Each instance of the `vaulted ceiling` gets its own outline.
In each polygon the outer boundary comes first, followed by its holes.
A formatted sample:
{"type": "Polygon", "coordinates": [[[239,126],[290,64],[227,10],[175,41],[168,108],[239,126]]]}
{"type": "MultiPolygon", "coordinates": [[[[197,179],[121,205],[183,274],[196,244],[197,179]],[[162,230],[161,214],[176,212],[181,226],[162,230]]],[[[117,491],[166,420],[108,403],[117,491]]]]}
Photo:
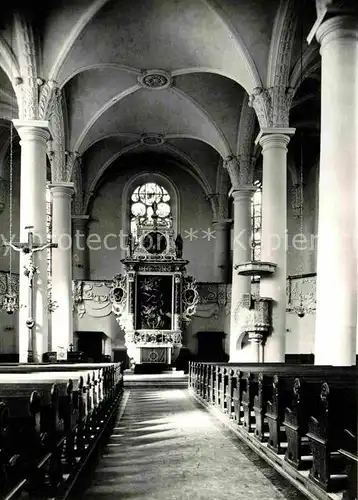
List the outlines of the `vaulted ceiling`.
{"type": "MultiPolygon", "coordinates": [[[[237,153],[240,115],[245,95],[251,94],[255,87],[266,86],[271,62],[270,56],[280,11],[286,2],[277,0],[124,0],[53,0],[37,10],[32,7],[27,13],[33,24],[37,46],[38,75],[45,80],[54,80],[63,92],[63,104],[66,120],[66,148],[83,156],[84,177],[87,190],[92,190],[108,168],[124,155],[156,151],[179,162],[203,178],[203,182],[214,191],[217,170],[220,166],[220,159],[237,153]]],[[[0,117],[10,118],[15,116],[13,87],[4,72],[0,69],[0,117]]],[[[17,46],[12,27],[5,23],[2,32],[2,40],[17,54],[17,46]]],[[[292,69],[297,62],[301,48],[298,32],[293,49],[292,69]]],[[[310,104],[308,98],[298,104],[292,115],[296,121],[302,121],[302,114],[296,111],[310,104]]],[[[314,9],[305,13],[305,22],[308,26],[314,18],[314,9]]],[[[317,98],[317,89],[309,91],[317,98]]]]}

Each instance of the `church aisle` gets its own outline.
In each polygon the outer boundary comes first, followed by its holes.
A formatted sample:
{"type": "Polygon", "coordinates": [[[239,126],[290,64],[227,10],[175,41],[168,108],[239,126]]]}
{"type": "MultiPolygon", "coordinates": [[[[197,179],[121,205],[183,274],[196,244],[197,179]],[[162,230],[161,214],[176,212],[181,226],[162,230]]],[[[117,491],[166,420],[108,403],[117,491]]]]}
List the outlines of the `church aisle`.
{"type": "Polygon", "coordinates": [[[118,499],[153,500],[259,500],[302,500],[306,498],[294,488],[275,471],[258,457],[212,416],[198,405],[189,395],[186,389],[156,389],[148,387],[126,390],[113,433],[93,474],[90,486],[83,492],[83,499],[90,500],[118,499]]]}

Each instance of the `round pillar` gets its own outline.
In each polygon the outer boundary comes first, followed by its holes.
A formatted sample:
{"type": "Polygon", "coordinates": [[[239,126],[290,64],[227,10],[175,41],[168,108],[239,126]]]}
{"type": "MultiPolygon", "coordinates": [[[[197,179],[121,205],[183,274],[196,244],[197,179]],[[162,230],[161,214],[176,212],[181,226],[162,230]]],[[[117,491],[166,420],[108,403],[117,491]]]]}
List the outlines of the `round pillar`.
{"type": "Polygon", "coordinates": [[[358,64],[358,19],[339,15],[326,21],[317,30],[317,40],[321,44],[322,68],[321,99],[321,146],[319,189],[318,245],[317,258],[317,297],[315,344],[315,365],[355,365],[356,349],[357,306],[357,214],[358,122],[358,88],[357,84],[358,64]]]}
{"type": "Polygon", "coordinates": [[[59,246],[52,249],[52,297],[57,306],[52,313],[52,322],[51,351],[57,352],[57,360],[63,360],[67,359],[67,352],[70,346],[73,342],[73,318],[72,295],[72,245],[71,222],[71,199],[74,192],[74,188],[72,183],[59,182],[50,184],[50,189],[52,197],[52,236],[53,242],[59,246]]]}
{"type": "MultiPolygon", "coordinates": [[[[28,227],[32,227],[31,231],[34,235],[34,243],[46,244],[46,212],[47,142],[50,137],[47,121],[37,120],[13,120],[14,125],[20,135],[21,155],[20,208],[20,241],[25,243],[28,239],[28,227]]],[[[24,274],[24,268],[28,263],[28,257],[22,252],[20,253],[19,288],[19,361],[25,364],[28,360],[28,349],[32,350],[33,362],[42,362],[42,354],[48,351],[48,300],[47,253],[45,249],[34,254],[34,264],[37,268],[34,278],[33,289],[33,311],[35,324],[30,337],[26,322],[30,315],[28,308],[29,300],[29,280],[24,274]]]]}
{"type": "Polygon", "coordinates": [[[239,326],[236,321],[237,309],[241,301],[244,294],[251,293],[251,277],[238,275],[236,269],[237,265],[251,261],[251,204],[252,198],[255,188],[251,186],[247,186],[240,189],[234,190],[232,194],[234,202],[234,226],[233,245],[232,286],[231,309],[230,336],[230,353],[229,351],[230,362],[239,361],[239,352],[237,349],[237,338],[240,333],[238,330],[239,326]]]}
{"type": "Polygon", "coordinates": [[[275,263],[276,267],[274,275],[260,278],[260,296],[272,298],[272,330],[265,347],[265,362],[284,362],[285,356],[286,310],[287,247],[287,146],[295,130],[290,128],[280,129],[262,129],[257,140],[262,147],[263,163],[262,186],[262,225],[261,248],[261,261],[275,263]]]}
{"type": "Polygon", "coordinates": [[[213,227],[215,231],[214,263],[214,278],[216,282],[221,283],[228,283],[228,275],[230,266],[229,251],[231,220],[222,220],[213,222],[213,227]]]}
{"type": "Polygon", "coordinates": [[[87,228],[89,219],[89,215],[76,215],[72,217],[72,225],[73,243],[72,247],[73,269],[73,279],[76,280],[81,281],[85,280],[89,278],[88,273],[88,250],[86,242],[87,240],[87,228]]]}

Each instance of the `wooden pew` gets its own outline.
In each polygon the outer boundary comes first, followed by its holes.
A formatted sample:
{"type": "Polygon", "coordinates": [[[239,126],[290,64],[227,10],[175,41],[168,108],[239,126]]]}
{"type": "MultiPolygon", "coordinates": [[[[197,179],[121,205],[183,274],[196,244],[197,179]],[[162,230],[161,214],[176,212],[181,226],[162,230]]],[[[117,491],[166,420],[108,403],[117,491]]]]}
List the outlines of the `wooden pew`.
{"type": "Polygon", "coordinates": [[[307,436],[309,440],[313,455],[313,462],[309,477],[326,491],[335,492],[347,487],[348,479],[345,469],[345,463],[338,451],[344,439],[344,429],[351,429],[357,426],[357,385],[356,380],[350,380],[349,387],[346,380],[329,378],[328,382],[322,382],[318,400],[318,404],[311,413],[308,423],[308,431],[307,436]]]}
{"type": "MultiPolygon", "coordinates": [[[[32,373],[27,367],[18,369],[16,374],[0,369],[0,386],[0,400],[4,401],[0,408],[7,408],[12,436],[22,423],[11,412],[16,410],[28,420],[31,432],[27,432],[27,436],[34,436],[40,444],[38,453],[34,453],[34,446],[30,446],[29,439],[22,441],[22,448],[17,448],[18,453],[13,454],[13,439],[5,446],[1,446],[6,440],[0,440],[0,452],[5,461],[7,471],[11,471],[12,482],[3,481],[3,492],[18,482],[5,498],[12,499],[17,492],[25,489],[32,499],[53,496],[73,475],[77,464],[81,463],[96,439],[120,395],[123,383],[123,377],[119,366],[107,365],[97,370],[89,370],[79,366],[76,370],[62,371],[56,370],[48,372],[39,369],[32,373]],[[31,391],[31,406],[27,401],[28,391],[31,391]],[[37,403],[37,410],[34,414],[34,403],[37,403]],[[69,380],[69,375],[74,378],[69,380]]],[[[10,476],[8,472],[4,476],[10,476]]]]}
{"type": "Polygon", "coordinates": [[[346,464],[346,471],[348,480],[348,484],[346,489],[343,494],[342,500],[358,500],[358,447],[357,434],[345,429],[345,438],[341,448],[337,451],[344,457],[346,464]]]}
{"type": "Polygon", "coordinates": [[[272,378],[276,372],[283,369],[285,365],[281,363],[264,364],[255,363],[251,364],[244,364],[240,365],[240,380],[241,402],[243,410],[243,418],[238,420],[242,423],[245,430],[250,433],[252,432],[259,441],[268,441],[268,424],[266,414],[267,401],[271,398],[272,386],[272,378]]]}
{"type": "Polygon", "coordinates": [[[48,450],[51,447],[48,433],[42,431],[41,423],[45,421],[41,418],[41,414],[45,407],[56,404],[57,392],[54,386],[47,386],[47,389],[42,388],[41,393],[34,390],[34,385],[19,387],[9,386],[1,390],[0,399],[2,406],[7,408],[8,412],[8,419],[6,432],[7,436],[6,443],[3,450],[3,466],[5,479],[3,483],[3,493],[13,487],[20,477],[30,477],[34,472],[33,464],[40,459],[48,450]]]}
{"type": "MultiPolygon", "coordinates": [[[[343,425],[352,425],[346,415],[352,415],[356,420],[357,380],[358,371],[356,367],[308,366],[277,364],[240,364],[206,363],[206,387],[202,390],[208,394],[209,402],[228,414],[229,417],[233,416],[236,422],[262,442],[266,440],[268,433],[268,448],[278,454],[285,454],[284,459],[298,470],[310,469],[309,479],[325,491],[335,491],[347,485],[347,476],[344,472],[343,453],[338,453],[338,446],[342,441],[343,425]],[[323,404],[322,383],[328,381],[331,392],[334,396],[330,404],[330,412],[324,411],[323,404]],[[339,402],[345,393],[343,403],[339,402]]],[[[199,365],[196,371],[200,372],[199,365]]]]}

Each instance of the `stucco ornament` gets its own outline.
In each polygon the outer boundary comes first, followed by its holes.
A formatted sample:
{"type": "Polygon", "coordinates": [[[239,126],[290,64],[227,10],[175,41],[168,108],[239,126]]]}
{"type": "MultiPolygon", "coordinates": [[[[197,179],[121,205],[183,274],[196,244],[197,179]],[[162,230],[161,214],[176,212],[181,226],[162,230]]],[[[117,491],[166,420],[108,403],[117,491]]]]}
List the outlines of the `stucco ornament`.
{"type": "Polygon", "coordinates": [[[259,123],[261,128],[289,128],[289,112],[291,107],[294,89],[278,86],[277,86],[266,89],[262,87],[256,87],[250,97],[250,105],[255,109],[259,123]]]}
{"type": "Polygon", "coordinates": [[[109,294],[109,297],[112,304],[112,311],[116,316],[120,316],[124,314],[126,310],[127,300],[127,286],[126,277],[119,274],[114,277],[109,294]]]}
{"type": "Polygon", "coordinates": [[[197,288],[197,283],[195,278],[191,276],[186,276],[188,277],[184,277],[183,284],[182,300],[183,308],[182,320],[185,322],[190,322],[191,318],[196,312],[198,304],[200,299],[199,294],[197,288]]]}
{"type": "Polygon", "coordinates": [[[172,83],[172,79],[171,75],[167,72],[162,70],[158,70],[154,69],[155,70],[149,70],[143,71],[141,75],[138,78],[138,83],[145,88],[157,90],[161,90],[169,87],[172,83]]]}
{"type": "Polygon", "coordinates": [[[19,55],[18,57],[21,74],[21,78],[18,78],[16,82],[19,90],[16,94],[20,97],[19,102],[19,118],[26,120],[34,120],[38,119],[38,86],[40,82],[37,77],[36,52],[33,29],[24,17],[16,13],[14,17],[14,21],[19,55]]]}
{"type": "Polygon", "coordinates": [[[141,139],[141,143],[150,146],[156,146],[164,143],[164,137],[162,134],[152,133],[145,133],[147,134],[142,134],[141,139]]]}
{"type": "Polygon", "coordinates": [[[237,156],[231,155],[225,159],[224,163],[224,167],[228,171],[232,186],[234,189],[238,189],[243,186],[247,186],[252,184],[253,179],[254,167],[254,157],[250,155],[243,155],[237,156]]]}
{"type": "Polygon", "coordinates": [[[297,6],[295,0],[288,0],[281,3],[282,8],[279,9],[275,22],[269,57],[269,66],[266,87],[258,87],[254,88],[249,100],[249,105],[254,108],[261,128],[289,128],[289,113],[291,106],[294,93],[294,90],[288,86],[290,71],[292,51],[296,31],[297,17],[297,6]]]}

